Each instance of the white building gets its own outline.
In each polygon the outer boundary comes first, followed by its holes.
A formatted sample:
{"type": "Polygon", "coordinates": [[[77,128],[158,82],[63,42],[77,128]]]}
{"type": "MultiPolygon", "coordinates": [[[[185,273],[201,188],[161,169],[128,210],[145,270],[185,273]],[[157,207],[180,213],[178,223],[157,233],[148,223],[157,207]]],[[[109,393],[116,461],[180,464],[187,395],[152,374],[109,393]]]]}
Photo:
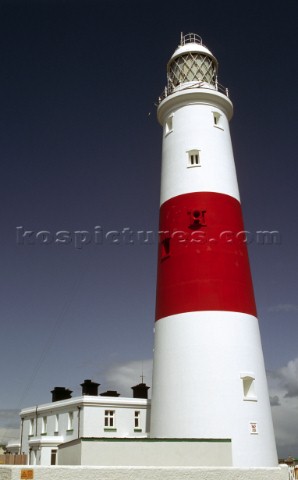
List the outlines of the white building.
{"type": "MultiPolygon", "coordinates": [[[[82,385],[82,396],[71,398],[71,391],[63,387],[56,387],[52,392],[53,402],[23,409],[20,413],[21,421],[21,434],[19,450],[28,455],[29,465],[57,465],[58,448],[75,440],[87,439],[122,438],[147,438],[150,412],[150,401],[146,398],[130,398],[120,397],[117,392],[111,391],[98,395],[98,384],[86,379],[82,385]]],[[[148,387],[144,384],[140,384],[134,387],[134,395],[147,396],[148,387]]],[[[81,463],[81,458],[72,458],[74,464],[81,463]]]]}
{"type": "Polygon", "coordinates": [[[191,466],[232,466],[232,453],[230,438],[210,439],[166,439],[149,439],[149,433],[151,402],[147,397],[149,387],[142,383],[133,387],[133,398],[120,397],[114,390],[97,395],[98,384],[86,379],[82,385],[82,396],[71,398],[71,391],[63,387],[57,387],[52,391],[53,397],[50,403],[22,409],[20,413],[21,423],[20,444],[8,445],[7,449],[13,453],[21,452],[27,455],[29,465],[39,465],[43,466],[58,465],[118,466],[191,466]]]}

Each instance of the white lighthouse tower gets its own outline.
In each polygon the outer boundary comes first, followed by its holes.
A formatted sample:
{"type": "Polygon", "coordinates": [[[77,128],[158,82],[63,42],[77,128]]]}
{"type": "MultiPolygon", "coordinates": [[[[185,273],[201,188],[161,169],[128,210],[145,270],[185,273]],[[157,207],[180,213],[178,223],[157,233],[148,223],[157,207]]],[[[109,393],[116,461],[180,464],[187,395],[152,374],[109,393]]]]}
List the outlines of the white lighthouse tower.
{"type": "Polygon", "coordinates": [[[277,459],[261,342],[254,298],[229,127],[233,107],[226,91],[221,91],[217,82],[217,60],[196,34],[184,35],[167,66],[168,83],[158,108],[158,119],[163,128],[162,167],[160,213],[160,238],[158,271],[151,425],[151,438],[231,439],[234,467],[273,467],[277,465],[277,459]]]}

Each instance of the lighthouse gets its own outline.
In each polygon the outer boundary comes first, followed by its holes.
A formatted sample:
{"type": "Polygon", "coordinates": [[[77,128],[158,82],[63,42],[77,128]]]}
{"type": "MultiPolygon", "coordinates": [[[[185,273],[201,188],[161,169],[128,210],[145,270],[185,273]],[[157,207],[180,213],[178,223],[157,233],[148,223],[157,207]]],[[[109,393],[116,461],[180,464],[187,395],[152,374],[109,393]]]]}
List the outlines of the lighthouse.
{"type": "Polygon", "coordinates": [[[217,79],[218,61],[197,34],[181,35],[181,42],[167,64],[167,85],[158,105],[158,119],[163,128],[158,268],[150,435],[154,438],[185,439],[231,440],[233,467],[276,467],[277,459],[262,348],[253,290],[229,126],[233,111],[233,106],[227,91],[220,86],[217,79]]]}

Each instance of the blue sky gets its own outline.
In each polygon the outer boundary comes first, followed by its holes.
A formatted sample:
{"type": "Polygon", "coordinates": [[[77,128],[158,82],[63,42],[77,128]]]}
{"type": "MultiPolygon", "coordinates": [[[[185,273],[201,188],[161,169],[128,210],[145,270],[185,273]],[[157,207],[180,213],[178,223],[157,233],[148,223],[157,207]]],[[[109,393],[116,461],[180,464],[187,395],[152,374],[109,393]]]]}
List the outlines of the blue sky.
{"type": "Polygon", "coordinates": [[[19,408],[51,401],[50,390],[56,386],[66,386],[79,394],[79,385],[87,377],[101,384],[101,389],[115,388],[122,394],[129,394],[131,386],[139,382],[143,364],[146,382],[151,385],[150,374],[153,339],[157,242],[150,233],[148,243],[137,238],[137,231],[156,232],[158,223],[161,147],[161,129],[157,122],[155,102],[166,84],[166,64],[178,43],[181,31],[198,33],[219,61],[219,82],[229,88],[235,112],[230,126],[246,229],[254,234],[249,250],[265,358],[272,401],[279,455],[298,455],[298,350],[297,248],[298,230],[295,214],[297,203],[297,99],[295,83],[297,76],[295,24],[296,8],[293,2],[271,2],[270,7],[259,1],[216,1],[205,4],[196,0],[181,2],[94,0],[0,0],[0,74],[1,214],[1,343],[2,387],[0,396],[0,442],[15,437],[19,408]],[[254,240],[258,230],[279,231],[279,244],[263,245],[254,240]],[[57,242],[63,235],[70,231],[68,243],[57,242]]]}

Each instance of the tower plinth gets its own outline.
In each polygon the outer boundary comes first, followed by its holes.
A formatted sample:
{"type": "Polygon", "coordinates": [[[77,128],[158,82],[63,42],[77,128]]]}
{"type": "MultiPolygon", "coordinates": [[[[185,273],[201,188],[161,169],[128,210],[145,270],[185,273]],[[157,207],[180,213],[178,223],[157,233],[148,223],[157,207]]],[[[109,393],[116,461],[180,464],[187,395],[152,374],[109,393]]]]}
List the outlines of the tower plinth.
{"type": "Polygon", "coordinates": [[[159,438],[230,438],[232,442],[233,465],[241,467],[277,466],[277,458],[262,350],[244,229],[239,193],[229,128],[229,122],[233,113],[233,106],[226,89],[219,86],[217,78],[218,62],[197,34],[189,34],[181,37],[181,42],[168,63],[167,70],[167,86],[159,104],[157,115],[163,129],[158,268],[151,418],[151,436],[159,438]]]}

